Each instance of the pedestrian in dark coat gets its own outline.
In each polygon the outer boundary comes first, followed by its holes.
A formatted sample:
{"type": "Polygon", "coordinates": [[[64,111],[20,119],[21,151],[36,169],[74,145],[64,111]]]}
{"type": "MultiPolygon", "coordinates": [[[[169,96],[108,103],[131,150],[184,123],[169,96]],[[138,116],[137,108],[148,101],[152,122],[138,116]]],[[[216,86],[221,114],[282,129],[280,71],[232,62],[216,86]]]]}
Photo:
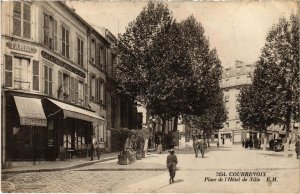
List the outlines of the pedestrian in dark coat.
{"type": "Polygon", "coordinates": [[[174,183],[174,179],[176,172],[176,166],[178,162],[177,157],[174,153],[174,149],[172,149],[168,152],[170,152],[170,155],[167,156],[167,167],[169,171],[170,176],[169,183],[169,184],[174,183]]]}
{"type": "Polygon", "coordinates": [[[207,147],[206,141],[203,139],[202,138],[199,142],[199,147],[202,157],[203,158],[204,158],[204,154],[205,150],[207,147]]]}

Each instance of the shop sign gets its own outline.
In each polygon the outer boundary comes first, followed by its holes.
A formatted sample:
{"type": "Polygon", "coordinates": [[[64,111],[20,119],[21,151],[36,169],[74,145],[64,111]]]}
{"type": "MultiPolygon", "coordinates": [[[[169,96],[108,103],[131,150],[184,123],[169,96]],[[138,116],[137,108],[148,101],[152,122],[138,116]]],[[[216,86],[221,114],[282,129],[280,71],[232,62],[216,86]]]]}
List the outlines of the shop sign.
{"type": "Polygon", "coordinates": [[[23,125],[38,126],[42,126],[46,127],[47,125],[47,121],[43,119],[26,118],[20,118],[20,124],[23,125]]]}
{"type": "Polygon", "coordinates": [[[77,69],[71,65],[65,62],[50,54],[44,51],[41,51],[41,54],[43,58],[49,60],[49,61],[58,65],[78,75],[83,78],[87,77],[86,76],[85,73],[81,71],[78,69],[77,69]]]}
{"type": "Polygon", "coordinates": [[[6,41],[6,46],[10,49],[16,50],[29,53],[36,53],[37,51],[37,49],[36,48],[29,45],[15,42],[9,42],[11,41],[7,42],[6,41]]]}

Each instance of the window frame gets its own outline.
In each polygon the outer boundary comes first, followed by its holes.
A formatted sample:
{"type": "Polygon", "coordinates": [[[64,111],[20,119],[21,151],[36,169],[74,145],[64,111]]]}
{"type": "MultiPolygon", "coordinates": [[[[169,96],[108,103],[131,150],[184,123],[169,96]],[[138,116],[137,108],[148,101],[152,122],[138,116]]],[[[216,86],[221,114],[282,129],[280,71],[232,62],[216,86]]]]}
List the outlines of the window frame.
{"type": "Polygon", "coordinates": [[[29,40],[32,39],[32,27],[31,23],[32,19],[31,14],[32,16],[32,4],[31,2],[19,1],[13,1],[12,11],[12,25],[11,34],[14,36],[22,38],[29,40]],[[20,29],[20,34],[15,34],[14,31],[15,26],[14,24],[14,20],[18,20],[20,24],[19,23],[20,29]],[[14,13],[15,13],[15,5],[16,3],[20,3],[20,18],[16,17],[14,13]],[[24,15],[25,13],[24,9],[25,9],[24,3],[25,4],[29,6],[29,20],[26,20],[24,15]],[[29,33],[29,37],[27,37],[23,34],[25,33],[24,27],[25,25],[23,24],[27,22],[29,25],[29,29],[28,27],[29,33]]]}
{"type": "Polygon", "coordinates": [[[70,59],[71,58],[70,53],[71,42],[70,37],[71,39],[70,29],[69,27],[63,24],[61,26],[61,54],[68,59],[70,59]],[[64,38],[63,36],[64,33],[64,38]],[[68,33],[68,37],[67,35],[68,33]]]}
{"type": "Polygon", "coordinates": [[[84,60],[83,61],[84,57],[84,39],[79,36],[77,36],[77,52],[76,50],[77,54],[77,63],[78,65],[83,67],[84,66],[83,62],[84,60]]]}
{"type": "Polygon", "coordinates": [[[44,64],[43,69],[44,67],[43,71],[44,69],[43,80],[44,80],[43,83],[43,94],[45,94],[49,96],[53,96],[53,68],[50,66],[46,64],[44,64]],[[47,79],[45,74],[46,72],[46,68],[47,70],[47,79]],[[46,81],[47,83],[47,91],[49,92],[46,92],[46,81]],[[51,71],[51,76],[50,75],[50,69],[51,71]],[[51,90],[50,87],[50,83],[51,85],[51,90]],[[51,79],[50,81],[50,76],[51,78],[51,79]]]}

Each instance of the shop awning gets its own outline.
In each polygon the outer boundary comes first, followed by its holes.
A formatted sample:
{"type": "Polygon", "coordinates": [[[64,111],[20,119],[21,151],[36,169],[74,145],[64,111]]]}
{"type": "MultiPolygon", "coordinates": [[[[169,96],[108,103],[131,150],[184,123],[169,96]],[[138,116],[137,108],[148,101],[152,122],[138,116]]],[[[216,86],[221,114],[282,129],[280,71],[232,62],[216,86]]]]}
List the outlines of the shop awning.
{"type": "Polygon", "coordinates": [[[50,101],[57,106],[62,109],[63,113],[65,118],[73,118],[88,121],[93,123],[104,124],[105,120],[105,119],[94,112],[81,108],[65,103],[55,100],[47,98],[50,101]]]}
{"type": "Polygon", "coordinates": [[[41,99],[32,98],[28,98],[24,97],[14,96],[14,98],[17,108],[20,118],[20,125],[42,126],[47,126],[47,120],[42,106],[41,99]]]}

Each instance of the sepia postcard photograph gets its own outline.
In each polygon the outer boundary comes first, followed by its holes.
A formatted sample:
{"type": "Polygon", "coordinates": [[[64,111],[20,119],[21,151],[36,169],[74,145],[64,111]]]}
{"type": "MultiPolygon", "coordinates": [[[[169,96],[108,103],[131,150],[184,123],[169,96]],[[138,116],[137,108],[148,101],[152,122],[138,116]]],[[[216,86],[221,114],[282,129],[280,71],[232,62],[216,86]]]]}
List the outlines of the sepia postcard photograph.
{"type": "Polygon", "coordinates": [[[300,0],[224,0],[177,0],[161,1],[139,0],[79,0],[55,1],[7,0],[1,2],[1,150],[1,193],[300,193],[300,77],[299,50],[300,0]]]}

